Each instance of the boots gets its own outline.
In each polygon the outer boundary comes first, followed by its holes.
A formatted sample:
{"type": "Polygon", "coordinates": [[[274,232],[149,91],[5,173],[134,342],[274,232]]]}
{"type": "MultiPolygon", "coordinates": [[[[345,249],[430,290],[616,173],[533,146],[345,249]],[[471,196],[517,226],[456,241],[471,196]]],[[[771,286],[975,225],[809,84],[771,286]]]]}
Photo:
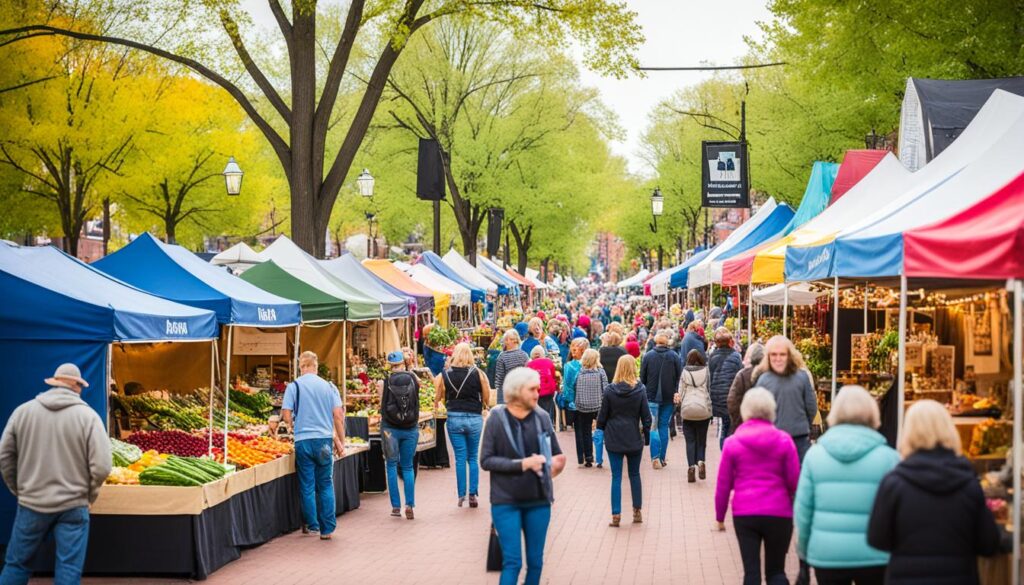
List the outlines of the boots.
{"type": "Polygon", "coordinates": [[[687,472],[687,479],[688,483],[692,483],[696,482],[696,476],[697,466],[689,466],[687,472]]]}
{"type": "Polygon", "coordinates": [[[609,522],[609,527],[616,527],[616,528],[620,526],[621,516],[621,514],[613,514],[612,517],[610,524],[609,522]]]}
{"type": "Polygon", "coordinates": [[[641,509],[637,508],[633,508],[633,523],[642,523],[643,521],[641,509]]]}
{"type": "Polygon", "coordinates": [[[701,480],[706,480],[706,467],[704,461],[698,461],[698,475],[701,480]]]}

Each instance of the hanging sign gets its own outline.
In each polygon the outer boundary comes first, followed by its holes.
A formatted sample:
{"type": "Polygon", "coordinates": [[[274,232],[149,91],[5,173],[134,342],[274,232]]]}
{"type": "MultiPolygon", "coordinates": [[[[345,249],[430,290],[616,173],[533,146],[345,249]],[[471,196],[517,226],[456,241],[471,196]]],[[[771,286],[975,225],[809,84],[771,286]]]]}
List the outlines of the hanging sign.
{"type": "Polygon", "coordinates": [[[233,347],[232,349],[233,355],[244,355],[267,356],[288,355],[287,346],[287,334],[283,332],[264,332],[257,329],[242,327],[238,327],[233,331],[232,340],[233,347]]]}
{"type": "Polygon", "coordinates": [[[749,194],[746,143],[741,142],[702,141],[702,206],[713,208],[735,208],[750,207],[749,194]]]}

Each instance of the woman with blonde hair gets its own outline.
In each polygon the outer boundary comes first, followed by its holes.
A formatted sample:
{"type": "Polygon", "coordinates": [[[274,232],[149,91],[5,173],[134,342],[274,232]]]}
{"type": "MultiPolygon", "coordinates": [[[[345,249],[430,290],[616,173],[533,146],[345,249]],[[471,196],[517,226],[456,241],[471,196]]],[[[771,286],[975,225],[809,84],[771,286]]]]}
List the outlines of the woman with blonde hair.
{"type": "Polygon", "coordinates": [[[447,406],[447,431],[455,456],[455,465],[457,484],[458,506],[462,507],[468,495],[470,509],[478,506],[479,471],[478,450],[483,424],[482,413],[490,399],[490,387],[485,373],[476,367],[472,349],[468,343],[460,343],[454,347],[448,368],[435,378],[435,410],[442,402],[447,406]],[[467,486],[467,467],[468,471],[468,491],[467,486]]]}
{"type": "Polygon", "coordinates": [[[645,437],[649,437],[652,421],[645,387],[638,381],[635,361],[630,355],[619,357],[613,382],[604,389],[600,410],[597,417],[597,429],[603,432],[612,473],[611,496],[612,519],[610,527],[619,527],[621,518],[621,487],[624,456],[627,462],[632,502],[634,523],[642,523],[642,489],[640,471],[645,437]]]}
{"type": "Polygon", "coordinates": [[[875,497],[867,532],[867,542],[874,548],[891,553],[884,580],[889,585],[909,585],[923,583],[975,585],[979,582],[977,555],[990,556],[999,552],[1000,532],[988,507],[978,478],[971,464],[961,453],[961,441],[951,417],[943,405],[931,400],[919,400],[906,411],[899,449],[904,460],[882,480],[875,497]]]}
{"type": "Polygon", "coordinates": [[[573,394],[575,398],[576,413],[574,425],[577,447],[578,464],[583,467],[592,467],[594,458],[593,445],[592,426],[601,406],[601,400],[604,389],[608,384],[607,376],[599,361],[599,352],[593,349],[588,349],[583,352],[580,362],[581,368],[574,381],[573,394]]]}
{"type": "Polygon", "coordinates": [[[861,386],[844,386],[838,392],[828,417],[829,429],[808,452],[803,463],[794,506],[794,520],[797,531],[797,550],[799,557],[814,569],[819,585],[844,584],[868,585],[884,583],[889,554],[869,546],[867,539],[868,522],[879,483],[899,462],[899,455],[876,429],[881,425],[878,402],[861,386]]]}
{"type": "Polygon", "coordinates": [[[559,354],[558,345],[554,340],[545,333],[544,324],[543,320],[537,316],[529,320],[527,337],[522,343],[522,349],[527,355],[531,355],[533,348],[539,346],[543,348],[546,354],[559,354]]]}
{"type": "Polygon", "coordinates": [[[755,369],[752,376],[752,384],[765,388],[771,392],[777,403],[776,427],[787,432],[794,440],[801,462],[810,446],[809,437],[811,426],[817,414],[817,402],[811,373],[806,369],[802,356],[789,339],[780,334],[769,339],[765,346],[765,357],[755,369]]]}

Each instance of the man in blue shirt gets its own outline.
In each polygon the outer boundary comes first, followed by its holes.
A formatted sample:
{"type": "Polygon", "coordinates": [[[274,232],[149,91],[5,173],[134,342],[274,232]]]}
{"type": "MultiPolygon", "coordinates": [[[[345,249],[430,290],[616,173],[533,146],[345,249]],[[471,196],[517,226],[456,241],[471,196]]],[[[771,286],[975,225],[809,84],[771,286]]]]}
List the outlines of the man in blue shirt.
{"type": "Polygon", "coordinates": [[[305,351],[299,357],[300,376],[287,386],[282,405],[282,415],[287,425],[294,430],[296,466],[299,481],[302,511],[304,519],[303,533],[319,533],[321,540],[329,540],[336,527],[336,511],[333,481],[334,453],[344,456],[344,408],[337,386],[317,376],[318,356],[310,351],[305,351]]]}

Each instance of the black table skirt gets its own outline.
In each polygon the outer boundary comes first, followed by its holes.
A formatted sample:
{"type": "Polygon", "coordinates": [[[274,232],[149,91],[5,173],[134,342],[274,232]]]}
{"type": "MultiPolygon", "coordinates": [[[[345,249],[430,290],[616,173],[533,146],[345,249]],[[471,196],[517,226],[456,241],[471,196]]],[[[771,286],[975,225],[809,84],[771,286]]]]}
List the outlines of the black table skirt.
{"type": "MultiPolygon", "coordinates": [[[[243,549],[260,545],[278,536],[299,529],[302,523],[297,475],[289,474],[236,495],[228,500],[197,515],[92,515],[90,521],[89,547],[83,571],[89,575],[171,575],[203,579],[229,562],[239,558],[243,549]]],[[[338,515],[360,507],[359,480],[366,453],[335,461],[334,482],[338,515]]],[[[54,547],[51,539],[33,558],[32,567],[38,572],[51,573],[54,562],[54,547]]]]}
{"type": "Polygon", "coordinates": [[[447,437],[445,430],[447,418],[436,418],[436,443],[435,447],[418,453],[419,457],[419,465],[429,468],[446,468],[450,467],[450,460],[448,452],[447,437]]]}

